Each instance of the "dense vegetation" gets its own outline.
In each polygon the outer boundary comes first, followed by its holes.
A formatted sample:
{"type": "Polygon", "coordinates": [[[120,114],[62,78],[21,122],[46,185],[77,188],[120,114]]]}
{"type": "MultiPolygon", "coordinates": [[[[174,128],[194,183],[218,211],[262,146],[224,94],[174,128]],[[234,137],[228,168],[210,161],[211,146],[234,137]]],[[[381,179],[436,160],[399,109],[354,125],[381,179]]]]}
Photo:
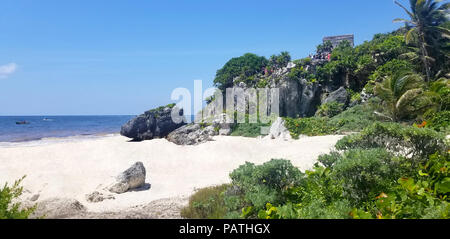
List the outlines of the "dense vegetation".
{"type": "Polygon", "coordinates": [[[231,185],[218,187],[222,190],[208,190],[208,196],[204,196],[205,192],[199,192],[202,196],[202,201],[195,201],[200,196],[194,195],[191,200],[189,212],[182,215],[187,217],[213,211],[197,218],[259,218],[263,219],[318,218],[450,218],[450,179],[449,174],[450,158],[444,136],[432,130],[393,123],[375,123],[358,134],[347,136],[338,142],[336,148],[342,151],[320,156],[313,170],[302,172],[296,168],[287,160],[273,160],[261,165],[246,163],[230,173],[231,185]]]}
{"type": "MultiPolygon", "coordinates": [[[[346,133],[351,133],[336,144],[336,151],[319,157],[318,162],[312,170],[301,172],[288,161],[283,159],[273,160],[262,165],[244,164],[230,174],[232,184],[210,190],[201,201],[191,198],[190,213],[183,216],[202,215],[202,206],[194,207],[195,203],[207,206],[209,212],[199,218],[261,218],[266,219],[315,218],[446,218],[450,218],[449,140],[445,138],[450,132],[450,43],[449,3],[432,0],[409,0],[409,8],[395,1],[407,14],[410,19],[395,19],[395,22],[404,22],[405,26],[391,33],[375,35],[373,39],[355,47],[344,41],[335,49],[328,41],[317,47],[317,53],[331,52],[330,59],[315,64],[310,57],[293,61],[296,65],[288,74],[290,80],[306,79],[310,83],[316,82],[335,88],[344,86],[351,95],[350,105],[333,102],[319,106],[315,116],[307,118],[286,118],[286,126],[293,137],[346,133]],[[206,198],[212,199],[220,204],[210,204],[206,198]],[[216,210],[210,206],[221,205],[216,210]]],[[[218,72],[215,83],[220,87],[231,86],[233,77],[243,75],[256,86],[265,85],[265,78],[255,75],[270,74],[273,68],[285,66],[290,58],[286,52],[265,61],[261,57],[253,75],[244,75],[242,70],[222,81],[223,72],[218,72]]],[[[239,129],[241,135],[245,131],[256,132],[253,128],[246,126],[239,129]]]]}
{"type": "Polygon", "coordinates": [[[240,57],[234,58],[227,62],[224,67],[218,70],[215,78],[214,83],[222,90],[233,86],[235,78],[240,77],[242,81],[252,80],[255,74],[263,72],[264,67],[268,65],[268,61],[265,57],[261,57],[251,53],[248,53],[240,57]]]}

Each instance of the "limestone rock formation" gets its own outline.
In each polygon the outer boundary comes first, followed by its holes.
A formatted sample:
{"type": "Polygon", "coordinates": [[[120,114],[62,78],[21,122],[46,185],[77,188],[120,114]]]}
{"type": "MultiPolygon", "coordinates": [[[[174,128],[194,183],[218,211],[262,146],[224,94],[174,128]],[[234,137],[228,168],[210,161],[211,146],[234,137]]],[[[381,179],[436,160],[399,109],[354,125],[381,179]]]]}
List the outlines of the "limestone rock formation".
{"type": "MultiPolygon", "coordinates": [[[[279,116],[286,117],[304,117],[313,116],[321,102],[322,87],[318,82],[312,83],[304,79],[300,80],[294,80],[289,77],[289,73],[296,65],[291,62],[285,67],[278,69],[270,76],[260,75],[255,76],[256,81],[262,81],[266,82],[266,89],[268,89],[268,94],[265,102],[269,109],[269,113],[274,111],[271,108],[274,103],[270,89],[279,89],[279,116]]],[[[252,86],[240,81],[239,77],[234,80],[234,87],[230,89],[231,93],[235,94],[243,90],[247,102],[248,102],[250,93],[257,86],[252,86]]],[[[222,108],[217,109],[214,102],[205,107],[202,112],[203,114],[203,119],[208,118],[215,117],[215,115],[223,113],[222,108]]],[[[237,97],[235,97],[234,102],[234,110],[241,111],[249,109],[246,107],[242,109],[243,105],[237,104],[237,97]]],[[[224,93],[224,99],[223,109],[225,109],[228,100],[233,100],[233,99],[228,99],[224,93]]]]}
{"type": "Polygon", "coordinates": [[[272,88],[280,88],[280,116],[293,117],[303,117],[312,116],[315,112],[317,107],[320,103],[320,85],[316,83],[308,83],[305,79],[298,81],[294,81],[285,76],[278,82],[272,88]]]}
{"type": "Polygon", "coordinates": [[[288,140],[292,139],[292,138],[289,131],[285,126],[285,121],[280,117],[279,116],[275,122],[274,122],[270,128],[269,135],[265,137],[268,139],[279,139],[288,140]]]}
{"type": "Polygon", "coordinates": [[[174,143],[178,145],[195,145],[211,140],[211,136],[218,135],[218,133],[213,126],[206,126],[199,124],[189,124],[178,129],[172,132],[167,136],[167,140],[174,143]]]}
{"type": "Polygon", "coordinates": [[[166,106],[145,112],[145,113],[134,118],[122,126],[120,133],[122,135],[137,141],[150,140],[156,138],[163,138],[171,132],[176,129],[184,125],[185,119],[183,115],[183,109],[173,108],[173,106],[166,106]],[[176,122],[173,121],[172,116],[172,110],[180,113],[176,117],[176,122]]]}
{"type": "Polygon", "coordinates": [[[329,94],[327,97],[323,102],[324,103],[336,102],[339,103],[346,105],[349,103],[349,95],[347,91],[344,87],[340,87],[339,89],[329,94]]]}
{"type": "Polygon", "coordinates": [[[120,194],[129,191],[129,190],[139,188],[145,186],[146,172],[146,170],[142,162],[137,162],[132,166],[128,169],[120,174],[116,177],[116,181],[113,185],[109,187],[109,191],[120,194]]]}

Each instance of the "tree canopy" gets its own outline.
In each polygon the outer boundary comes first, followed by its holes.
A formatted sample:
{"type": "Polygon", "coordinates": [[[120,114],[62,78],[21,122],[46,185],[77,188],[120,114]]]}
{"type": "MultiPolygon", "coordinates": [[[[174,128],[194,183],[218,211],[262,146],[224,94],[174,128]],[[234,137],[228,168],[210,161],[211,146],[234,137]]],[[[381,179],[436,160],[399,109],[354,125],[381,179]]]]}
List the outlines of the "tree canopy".
{"type": "Polygon", "coordinates": [[[233,81],[236,77],[247,78],[253,75],[263,72],[265,67],[268,65],[268,60],[263,56],[258,56],[251,53],[247,53],[240,57],[233,58],[226,63],[222,68],[217,71],[214,83],[219,89],[224,90],[229,87],[233,87],[233,81]]]}

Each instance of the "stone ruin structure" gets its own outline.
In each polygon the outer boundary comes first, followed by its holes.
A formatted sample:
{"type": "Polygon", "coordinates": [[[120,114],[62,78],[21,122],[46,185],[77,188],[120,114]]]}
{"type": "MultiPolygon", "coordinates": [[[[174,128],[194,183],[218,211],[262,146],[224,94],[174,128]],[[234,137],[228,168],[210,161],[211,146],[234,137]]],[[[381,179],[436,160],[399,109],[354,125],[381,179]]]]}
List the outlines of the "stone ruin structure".
{"type": "Polygon", "coordinates": [[[333,48],[329,49],[323,49],[319,52],[318,53],[317,51],[315,55],[310,55],[310,57],[314,65],[320,64],[326,62],[330,60],[332,50],[336,47],[342,42],[344,41],[348,41],[353,48],[354,46],[354,37],[353,33],[352,35],[346,35],[332,36],[324,37],[323,40],[323,44],[328,43],[326,42],[331,42],[333,48]]]}
{"type": "Polygon", "coordinates": [[[354,35],[352,34],[350,35],[346,35],[332,36],[324,37],[323,39],[323,43],[325,43],[328,41],[330,41],[332,43],[333,47],[334,48],[339,45],[342,41],[348,41],[351,45],[353,48],[354,44],[354,35]]]}

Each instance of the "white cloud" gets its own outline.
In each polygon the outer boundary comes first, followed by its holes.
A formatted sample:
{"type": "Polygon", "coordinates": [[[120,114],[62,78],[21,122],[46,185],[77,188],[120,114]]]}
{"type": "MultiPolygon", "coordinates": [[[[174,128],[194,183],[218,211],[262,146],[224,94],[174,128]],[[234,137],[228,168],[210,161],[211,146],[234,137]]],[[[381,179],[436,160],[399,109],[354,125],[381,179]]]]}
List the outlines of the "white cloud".
{"type": "Polygon", "coordinates": [[[10,75],[17,71],[18,65],[15,63],[11,63],[4,65],[0,65],[0,78],[6,78],[10,75]]]}

